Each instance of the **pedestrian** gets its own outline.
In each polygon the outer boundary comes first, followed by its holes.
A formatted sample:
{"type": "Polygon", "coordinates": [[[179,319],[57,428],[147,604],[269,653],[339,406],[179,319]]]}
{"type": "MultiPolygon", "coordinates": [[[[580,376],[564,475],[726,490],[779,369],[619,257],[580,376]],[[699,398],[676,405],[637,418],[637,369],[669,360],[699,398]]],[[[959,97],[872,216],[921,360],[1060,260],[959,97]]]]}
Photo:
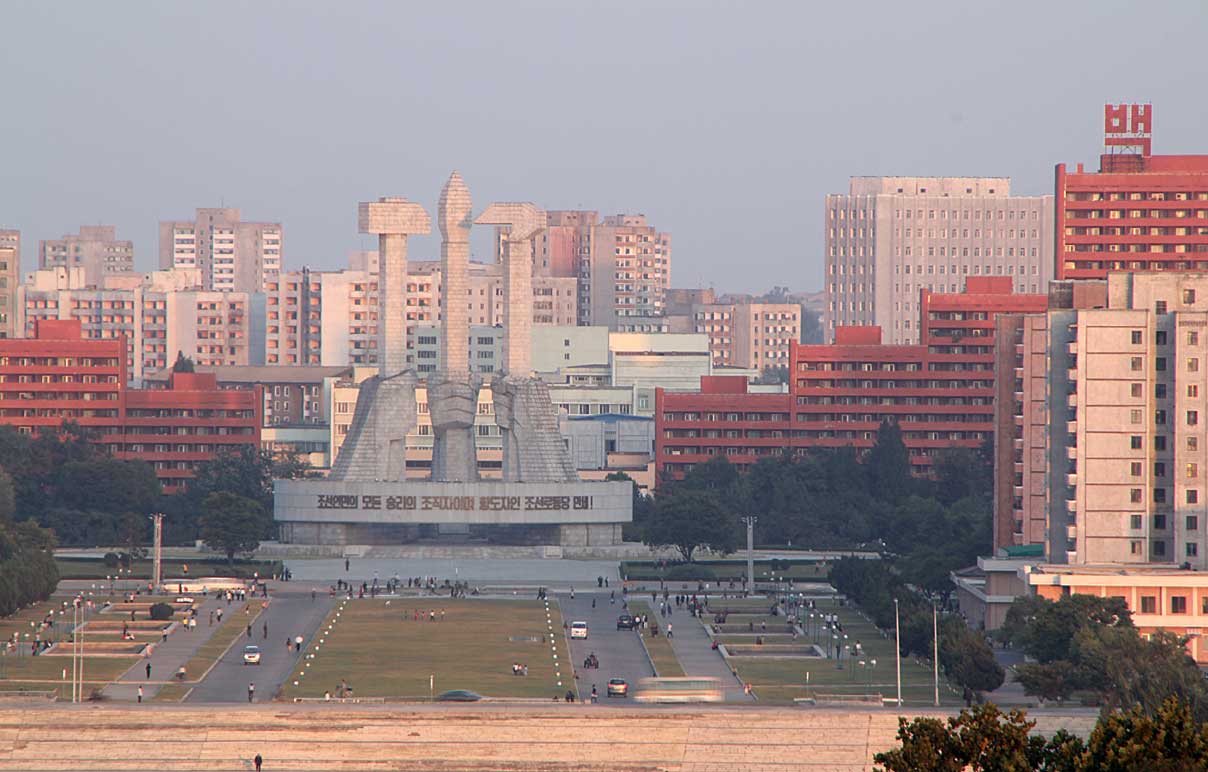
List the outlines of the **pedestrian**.
{"type": "Polygon", "coordinates": [[[299,635],[295,637],[296,651],[301,652],[303,641],[303,636],[299,635]]]}
{"type": "Polygon", "coordinates": [[[267,636],[268,628],[267,621],[264,621],[262,628],[262,638],[266,640],[267,636]]]}
{"type": "Polygon", "coordinates": [[[215,614],[214,610],[210,610],[209,615],[209,626],[213,626],[214,622],[215,614]]]}
{"type": "Polygon", "coordinates": [[[261,772],[262,765],[263,761],[262,756],[258,753],[254,758],[254,762],[255,772],[261,772]]]}
{"type": "Polygon", "coordinates": [[[255,691],[255,687],[254,683],[249,683],[247,693],[249,703],[252,703],[253,701],[255,691]]]}
{"type": "Polygon", "coordinates": [[[672,627],[672,623],[668,621],[667,626],[667,638],[670,638],[669,639],[673,637],[672,627]]]}
{"type": "Polygon", "coordinates": [[[442,608],[440,612],[440,621],[444,622],[446,612],[444,608],[442,608]]]}
{"type": "Polygon", "coordinates": [[[349,570],[350,564],[350,560],[346,557],[344,563],[345,571],[348,572],[349,570]]]}
{"type": "Polygon", "coordinates": [[[150,679],[152,670],[152,666],[150,662],[147,662],[145,666],[146,678],[148,680],[150,679]]]}
{"type": "Polygon", "coordinates": [[[222,608],[216,609],[216,618],[218,623],[221,624],[222,620],[223,613],[224,613],[222,608]]]}
{"type": "Polygon", "coordinates": [[[250,638],[252,637],[252,626],[250,622],[247,625],[246,629],[247,637],[250,638]]]}
{"type": "Polygon", "coordinates": [[[573,587],[570,590],[570,599],[574,601],[575,595],[575,591],[573,587]]]}
{"type": "Polygon", "coordinates": [[[311,593],[312,603],[316,601],[317,594],[315,590],[312,589],[311,593]]]}
{"type": "Polygon", "coordinates": [[[137,692],[137,703],[141,703],[143,699],[143,686],[139,684],[137,692]]]}

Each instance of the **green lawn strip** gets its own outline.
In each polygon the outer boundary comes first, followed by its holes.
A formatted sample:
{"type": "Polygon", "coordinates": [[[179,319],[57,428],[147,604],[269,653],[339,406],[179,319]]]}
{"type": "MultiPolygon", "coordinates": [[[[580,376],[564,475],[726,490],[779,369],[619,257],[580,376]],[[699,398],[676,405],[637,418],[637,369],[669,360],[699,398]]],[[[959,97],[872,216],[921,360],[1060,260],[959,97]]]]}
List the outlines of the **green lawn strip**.
{"type": "MultiPolygon", "coordinates": [[[[256,600],[245,602],[244,606],[232,605],[224,609],[224,619],[208,640],[202,644],[185,665],[188,680],[193,683],[202,679],[208,670],[241,636],[245,635],[247,625],[254,622],[262,611],[262,600],[256,600]],[[247,608],[251,609],[251,613],[244,613],[247,608]]],[[[202,629],[200,623],[198,629],[202,629]]]]}
{"type": "MultiPolygon", "coordinates": [[[[809,672],[810,692],[852,695],[868,692],[879,693],[888,698],[896,697],[895,653],[893,637],[883,637],[880,631],[851,608],[820,602],[817,607],[819,612],[838,614],[848,639],[843,642],[851,646],[859,639],[863,654],[850,660],[844,655],[842,670],[836,669],[834,659],[817,658],[786,660],[775,660],[756,657],[733,657],[728,660],[744,681],[752,684],[756,694],[763,700],[766,691],[769,700],[806,696],[805,673],[809,672]],[[863,668],[858,664],[861,659],[866,663],[863,668]],[[875,668],[870,665],[875,658],[875,668]]],[[[933,672],[929,662],[920,663],[911,658],[902,658],[903,700],[909,704],[921,705],[932,704],[934,697],[933,672]]],[[[957,704],[960,696],[945,680],[941,673],[940,694],[942,704],[957,704]]],[[[808,633],[798,638],[799,644],[817,643],[825,652],[827,644],[821,634],[814,636],[808,633]]]]}
{"type": "MultiPolygon", "coordinates": [[[[5,659],[3,671],[5,680],[0,680],[0,686],[9,681],[28,680],[58,682],[62,680],[62,674],[65,669],[69,677],[72,670],[72,661],[70,656],[14,656],[10,653],[5,659]]],[[[114,657],[86,656],[84,662],[85,677],[87,681],[107,682],[116,679],[138,661],[138,657],[114,657]]]]}
{"type": "MultiPolygon", "coordinates": [[[[676,656],[669,640],[665,637],[664,628],[660,626],[660,635],[651,638],[649,628],[640,636],[653,663],[655,671],[659,677],[680,677],[686,675],[676,656]]],[[[628,603],[630,612],[635,615],[653,616],[648,604],[642,601],[632,601],[628,603]]]]}
{"type": "MultiPolygon", "coordinates": [[[[257,573],[262,577],[280,573],[282,563],[271,561],[237,561],[231,566],[223,559],[200,559],[164,559],[162,565],[162,576],[173,578],[184,576],[183,566],[189,566],[189,575],[195,577],[227,577],[250,578],[257,573]]],[[[117,568],[105,565],[102,559],[56,557],[55,562],[62,579],[97,579],[99,589],[103,583],[106,592],[110,589],[105,577],[117,575],[117,568]]],[[[135,560],[132,564],[132,573],[127,577],[123,572],[123,577],[113,583],[114,592],[119,595],[126,591],[132,591],[138,580],[146,581],[152,576],[153,560],[135,560]]]]}
{"type": "MultiPolygon", "coordinates": [[[[647,581],[664,579],[669,585],[692,584],[698,581],[719,581],[740,580],[746,573],[746,561],[696,561],[686,570],[681,563],[663,569],[651,561],[621,561],[620,574],[630,581],[647,581]],[[698,578],[692,578],[692,568],[699,569],[698,578]],[[688,571],[688,579],[677,576],[688,571]],[[673,578],[666,578],[669,570],[673,578]]],[[[829,574],[829,564],[821,560],[790,561],[788,571],[778,570],[773,573],[778,580],[783,577],[797,581],[812,581],[825,579],[829,574]]],[[[770,561],[757,561],[754,566],[756,581],[770,581],[773,574],[770,561]]],[[[689,591],[695,590],[695,586],[688,586],[689,591]]]]}
{"type": "Polygon", "coordinates": [[[430,677],[435,677],[434,693],[465,688],[489,697],[523,697],[547,699],[564,693],[571,674],[562,628],[562,618],[555,603],[550,606],[553,640],[543,604],[535,600],[411,599],[348,601],[341,612],[336,606],[282,690],[282,698],[334,696],[342,678],[352,687],[354,697],[428,698],[430,677]],[[560,658],[564,687],[558,688],[553,659],[554,645],[560,658]],[[528,677],[512,675],[513,662],[528,666],[528,677]],[[436,610],[438,622],[428,621],[428,611],[436,610]],[[418,609],[422,620],[413,618],[418,609]]]}
{"type": "Polygon", "coordinates": [[[155,702],[181,702],[193,687],[193,684],[183,683],[173,683],[161,686],[151,700],[155,702]]]}

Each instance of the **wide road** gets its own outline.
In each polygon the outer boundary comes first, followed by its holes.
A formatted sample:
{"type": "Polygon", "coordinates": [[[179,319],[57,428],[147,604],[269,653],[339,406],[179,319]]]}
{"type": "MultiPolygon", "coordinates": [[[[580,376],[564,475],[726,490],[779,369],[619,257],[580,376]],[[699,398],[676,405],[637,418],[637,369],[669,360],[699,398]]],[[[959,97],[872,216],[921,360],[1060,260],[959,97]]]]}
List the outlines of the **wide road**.
{"type": "MultiPolygon", "coordinates": [[[[608,679],[616,677],[623,678],[629,683],[631,693],[636,687],[638,679],[652,676],[653,672],[636,631],[616,629],[616,619],[622,613],[621,592],[617,592],[616,605],[610,605],[608,591],[593,592],[577,592],[573,601],[568,594],[556,593],[563,618],[567,624],[573,621],[586,621],[589,626],[588,639],[571,639],[571,657],[579,676],[578,689],[582,700],[589,701],[592,684],[597,685],[600,703],[608,702],[606,687],[608,679]],[[583,660],[594,651],[600,663],[599,670],[583,670],[583,660]],[[592,598],[596,600],[596,608],[592,608],[592,598]]],[[[631,698],[622,699],[614,697],[612,702],[632,702],[631,698]]]]}
{"type": "Polygon", "coordinates": [[[304,639],[302,651],[307,651],[311,638],[318,629],[334,602],[326,593],[320,593],[312,602],[309,585],[273,583],[270,587],[271,603],[253,625],[251,638],[242,635],[202,682],[188,695],[187,702],[246,702],[248,682],[255,683],[255,702],[271,700],[279,687],[291,673],[300,655],[286,648],[284,639],[302,635],[304,639]],[[262,657],[260,666],[243,665],[243,647],[249,642],[261,647],[262,657]],[[268,624],[268,639],[263,638],[263,624],[268,624]]]}

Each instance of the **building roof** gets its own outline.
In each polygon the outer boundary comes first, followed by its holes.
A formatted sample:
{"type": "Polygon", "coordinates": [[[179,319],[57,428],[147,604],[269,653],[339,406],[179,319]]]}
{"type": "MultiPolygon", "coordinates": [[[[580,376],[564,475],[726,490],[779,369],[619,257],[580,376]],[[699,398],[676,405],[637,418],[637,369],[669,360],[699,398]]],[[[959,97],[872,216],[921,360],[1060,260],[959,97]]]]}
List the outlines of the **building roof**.
{"type": "Polygon", "coordinates": [[[654,420],[653,417],[628,414],[606,413],[607,414],[566,416],[567,420],[572,421],[596,421],[610,423],[616,423],[622,421],[630,421],[649,422],[654,420]]]}
{"type": "MultiPolygon", "coordinates": [[[[206,366],[200,365],[195,368],[196,373],[214,374],[219,383],[318,383],[328,377],[351,376],[353,366],[206,366]]],[[[143,376],[145,381],[160,383],[167,383],[172,371],[170,367],[143,376]]]]}

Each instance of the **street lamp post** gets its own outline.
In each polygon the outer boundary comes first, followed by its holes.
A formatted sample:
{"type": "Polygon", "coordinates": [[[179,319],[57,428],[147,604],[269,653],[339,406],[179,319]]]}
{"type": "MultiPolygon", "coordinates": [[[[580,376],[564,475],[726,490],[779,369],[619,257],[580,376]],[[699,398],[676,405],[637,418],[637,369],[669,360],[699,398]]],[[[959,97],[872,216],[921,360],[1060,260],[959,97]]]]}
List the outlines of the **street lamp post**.
{"type": "Polygon", "coordinates": [[[745,516],[740,519],[746,525],[747,541],[747,596],[754,594],[755,585],[753,549],[753,530],[757,520],[757,516],[745,516]]]}
{"type": "Polygon", "coordinates": [[[901,686],[900,628],[900,621],[899,602],[897,598],[894,598],[895,614],[895,648],[896,670],[896,680],[897,694],[896,705],[900,709],[902,705],[901,686]]]}

